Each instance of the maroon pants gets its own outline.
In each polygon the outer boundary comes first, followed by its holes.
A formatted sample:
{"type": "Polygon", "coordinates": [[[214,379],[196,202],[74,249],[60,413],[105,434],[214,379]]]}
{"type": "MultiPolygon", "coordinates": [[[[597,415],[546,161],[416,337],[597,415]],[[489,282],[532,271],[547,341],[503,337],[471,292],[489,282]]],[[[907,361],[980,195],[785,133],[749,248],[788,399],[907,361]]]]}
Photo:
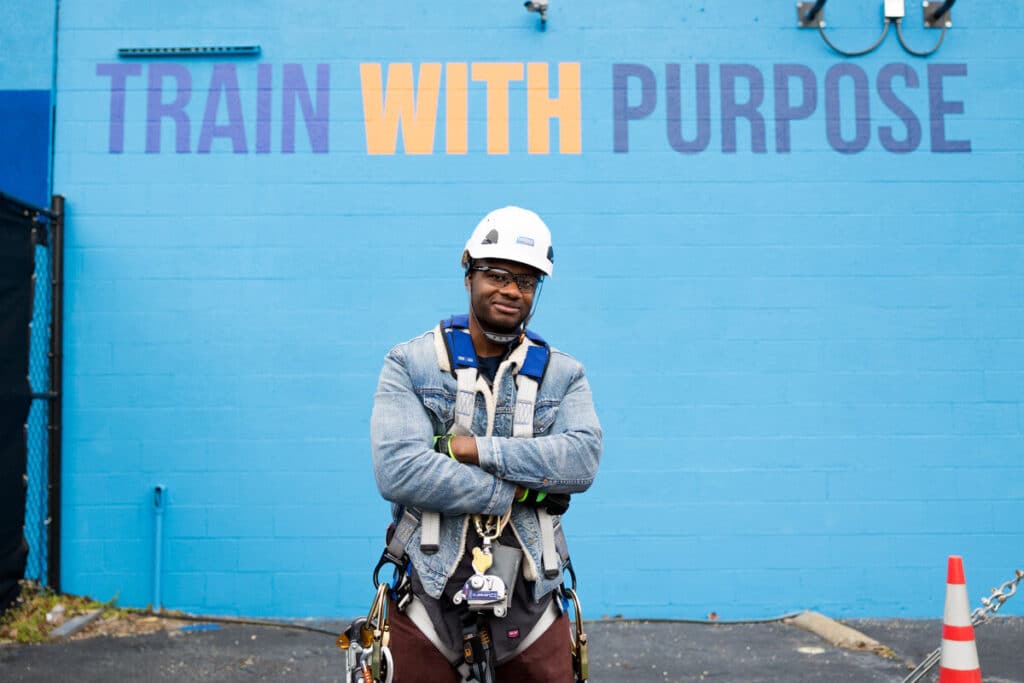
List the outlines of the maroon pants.
{"type": "MultiPolygon", "coordinates": [[[[496,683],[572,683],[574,679],[572,662],[570,624],[567,615],[563,613],[533,644],[520,654],[496,669],[496,683]]],[[[390,648],[394,661],[395,672],[393,683],[459,683],[461,678],[452,666],[406,615],[398,610],[393,601],[389,604],[390,648]]]]}

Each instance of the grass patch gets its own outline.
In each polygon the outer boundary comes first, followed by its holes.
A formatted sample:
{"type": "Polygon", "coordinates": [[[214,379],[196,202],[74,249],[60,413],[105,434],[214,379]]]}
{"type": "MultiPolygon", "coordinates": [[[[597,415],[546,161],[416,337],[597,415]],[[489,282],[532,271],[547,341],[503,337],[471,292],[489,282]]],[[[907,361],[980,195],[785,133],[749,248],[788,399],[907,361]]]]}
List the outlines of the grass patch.
{"type": "Polygon", "coordinates": [[[107,603],[101,603],[88,597],[59,594],[34,582],[23,581],[21,595],[0,619],[0,642],[36,643],[48,641],[50,632],[60,625],[47,620],[47,614],[60,604],[64,607],[63,621],[99,609],[103,610],[102,618],[119,616],[129,611],[116,607],[116,597],[107,603]]]}

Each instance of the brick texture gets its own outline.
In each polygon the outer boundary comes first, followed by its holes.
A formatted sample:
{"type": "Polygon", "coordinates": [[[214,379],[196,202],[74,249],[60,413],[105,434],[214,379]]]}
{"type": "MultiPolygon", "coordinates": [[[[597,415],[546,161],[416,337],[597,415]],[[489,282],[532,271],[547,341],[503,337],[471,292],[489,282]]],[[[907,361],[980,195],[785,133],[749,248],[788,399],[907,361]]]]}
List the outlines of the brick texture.
{"type": "MultiPolygon", "coordinates": [[[[228,615],[323,616],[363,613],[389,512],[373,486],[367,431],[376,376],[387,348],[466,306],[457,262],[463,241],[482,214],[505,203],[531,206],[547,219],[555,236],[556,274],[545,286],[534,327],[586,364],[607,439],[600,477],[565,517],[588,615],[763,617],[809,607],[837,616],[929,616],[941,614],[946,554],[963,553],[972,597],[1011,577],[1020,560],[1024,504],[1024,124],[1018,63],[1024,8],[958,3],[944,46],[928,60],[901,52],[894,35],[871,57],[848,61],[828,51],[814,31],[798,31],[791,2],[553,2],[547,31],[515,3],[477,3],[458,10],[402,0],[351,10],[345,2],[177,3],[159,7],[113,0],[60,2],[54,190],[68,196],[64,587],[140,606],[152,601],[153,485],[168,486],[162,588],[166,606],[228,615]],[[367,155],[360,63],[549,63],[580,63],[582,154],[560,154],[553,123],[551,154],[527,154],[526,83],[510,84],[507,117],[488,110],[484,83],[470,80],[467,102],[468,154],[446,154],[443,79],[432,154],[367,155]],[[119,47],[260,44],[260,58],[117,61],[119,47]],[[807,93],[797,78],[777,86],[776,65],[804,65],[811,76],[814,110],[788,121],[790,151],[780,151],[780,97],[798,109],[807,93]],[[701,152],[679,153],[670,144],[673,125],[685,140],[696,140],[699,64],[708,65],[708,143],[701,152]],[[326,152],[317,152],[302,97],[287,89],[285,64],[300,64],[307,107],[326,121],[326,152]],[[190,78],[185,127],[172,114],[146,120],[181,95],[171,75],[149,84],[170,63],[190,78]],[[646,67],[653,84],[650,114],[641,118],[642,77],[615,89],[616,64],[646,67]],[[752,101],[760,118],[737,117],[731,150],[722,112],[752,101]],[[509,153],[487,154],[488,127],[508,125],[509,153]],[[136,68],[119,94],[97,67],[136,68]],[[295,97],[294,152],[284,151],[286,99],[295,97]],[[679,64],[680,111],[671,112],[668,64],[679,64]],[[328,64],[327,109],[317,107],[317,64],[328,64]],[[269,71],[268,116],[260,124],[260,67],[269,71]],[[887,106],[881,90],[886,77],[903,111],[887,106]],[[889,151],[882,130],[897,142],[916,143],[910,152],[889,151]],[[628,151],[615,152],[617,125],[628,133],[628,151]],[[747,65],[727,90],[728,65],[747,65]],[[111,103],[123,95],[124,117],[118,124],[111,103]],[[971,151],[933,151],[957,142],[971,151]]],[[[880,32],[877,3],[830,3],[827,22],[834,42],[859,50],[880,32]]],[[[917,50],[937,39],[908,4],[905,34],[917,50]]]]}

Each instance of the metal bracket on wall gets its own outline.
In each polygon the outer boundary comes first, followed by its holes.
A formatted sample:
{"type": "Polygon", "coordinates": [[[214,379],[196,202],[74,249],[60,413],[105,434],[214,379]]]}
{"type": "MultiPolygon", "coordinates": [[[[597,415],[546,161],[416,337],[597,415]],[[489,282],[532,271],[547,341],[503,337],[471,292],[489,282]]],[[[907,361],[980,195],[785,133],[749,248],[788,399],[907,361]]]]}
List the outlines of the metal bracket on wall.
{"type": "Polygon", "coordinates": [[[929,2],[929,0],[923,0],[922,4],[924,24],[925,28],[933,29],[952,28],[952,17],[950,12],[955,0],[946,0],[929,2]]]}
{"type": "Polygon", "coordinates": [[[825,26],[824,7],[825,2],[821,0],[814,0],[810,1],[803,1],[797,2],[798,28],[817,28],[825,26]]]}
{"type": "Polygon", "coordinates": [[[259,56],[261,52],[261,47],[257,45],[249,45],[245,46],[205,46],[169,47],[118,48],[118,56],[122,58],[180,57],[220,57],[259,56]]]}

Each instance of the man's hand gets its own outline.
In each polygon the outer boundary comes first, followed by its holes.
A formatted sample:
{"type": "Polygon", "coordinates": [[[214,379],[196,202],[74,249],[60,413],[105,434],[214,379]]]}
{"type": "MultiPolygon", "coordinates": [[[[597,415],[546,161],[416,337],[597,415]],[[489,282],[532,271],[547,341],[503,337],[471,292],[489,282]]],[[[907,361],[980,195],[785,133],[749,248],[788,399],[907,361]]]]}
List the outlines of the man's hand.
{"type": "Polygon", "coordinates": [[[533,507],[545,509],[549,514],[556,515],[564,514],[568,510],[570,502],[570,494],[551,493],[534,491],[529,489],[525,489],[515,498],[516,502],[533,507]]]}

